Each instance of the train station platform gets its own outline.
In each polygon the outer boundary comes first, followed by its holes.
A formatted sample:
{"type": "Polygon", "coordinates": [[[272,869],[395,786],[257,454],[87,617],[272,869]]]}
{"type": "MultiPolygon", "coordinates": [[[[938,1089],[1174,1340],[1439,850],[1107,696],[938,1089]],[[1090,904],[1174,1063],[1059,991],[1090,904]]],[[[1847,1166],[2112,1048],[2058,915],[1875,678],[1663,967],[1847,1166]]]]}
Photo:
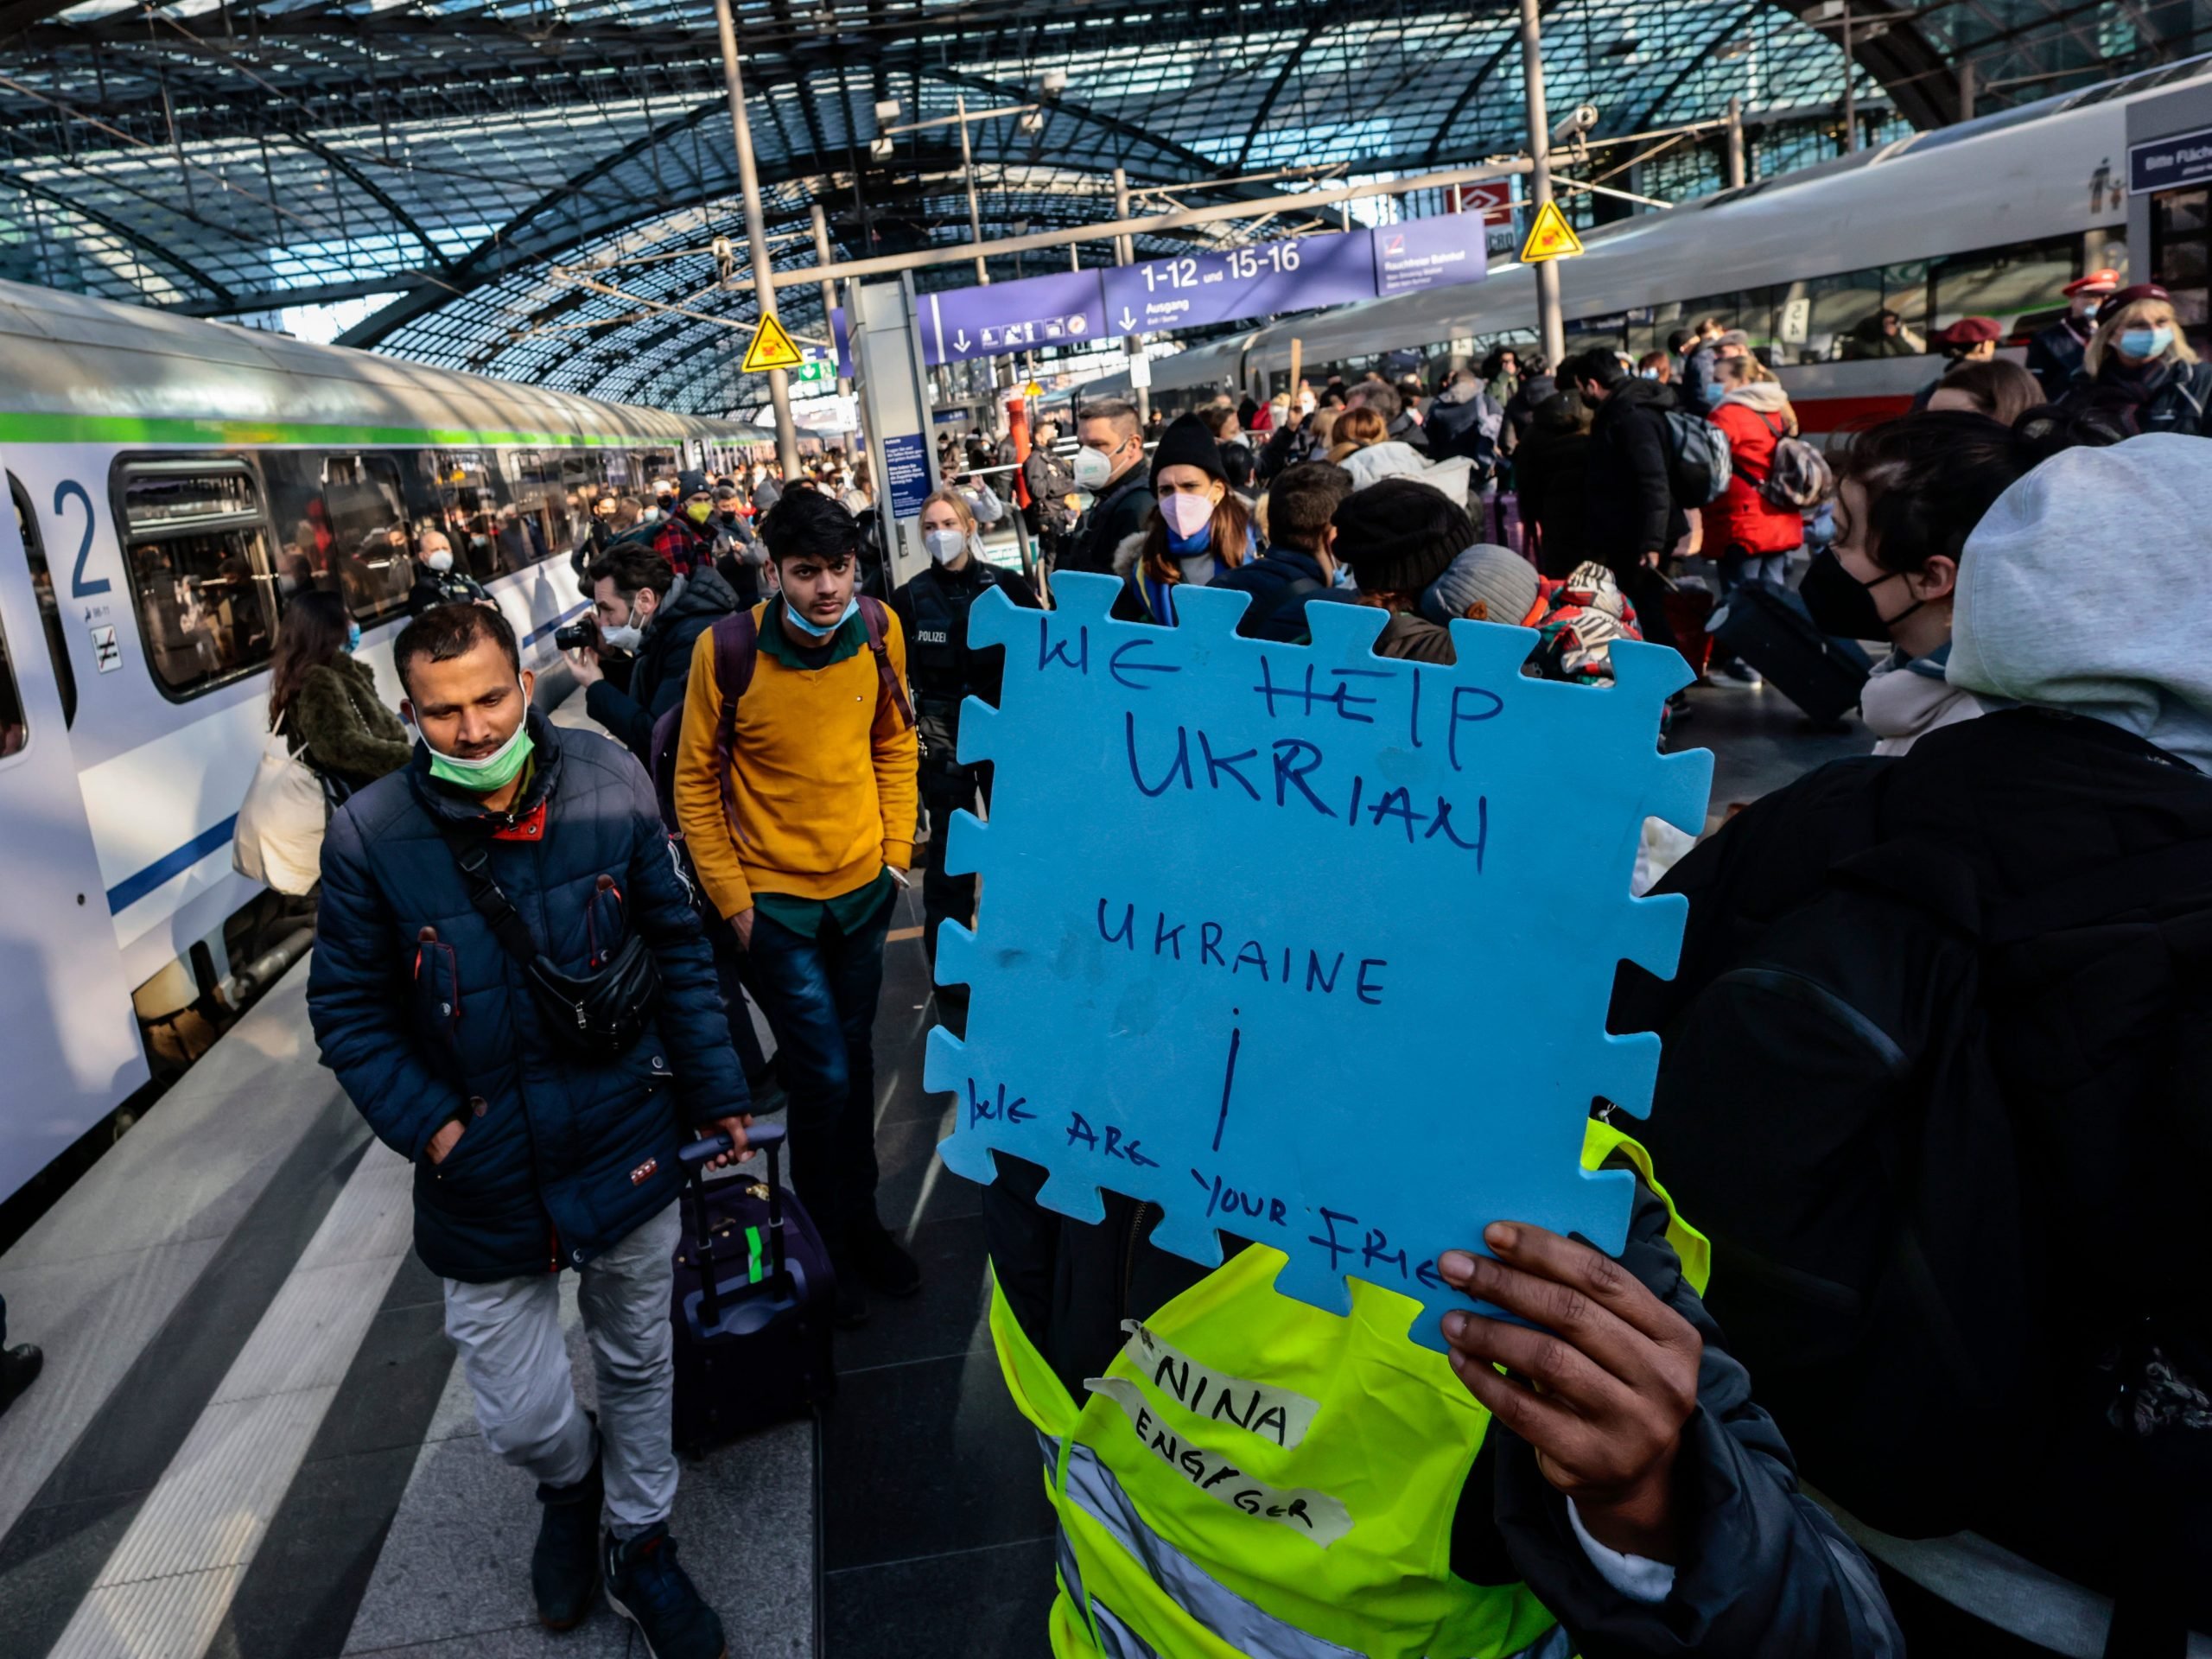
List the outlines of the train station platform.
{"type": "MultiPolygon", "coordinates": [[[[537,1515],[531,1482],[486,1451],[442,1328],[440,1285],[411,1255],[410,1171],[369,1135],[314,1052],[302,963],[265,995],[0,1261],[11,1338],[45,1348],[46,1374],[0,1421],[0,1651],[18,1659],[330,1659],[368,1654],[418,1659],[611,1659],[645,1652],[632,1628],[603,1608],[565,1637],[537,1626],[526,1579],[537,1515]]],[[[1052,1581],[1051,1524],[1029,1433],[1008,1403],[989,1344],[980,1191],[935,1160],[948,1109],[920,1089],[925,1034],[937,1018],[921,944],[918,894],[906,894],[893,928],[877,1027],[882,1215],[922,1262],[925,1290],[838,1338],[838,1397],[817,1421],[772,1427],[685,1467],[671,1531],[742,1656],[1020,1659],[1039,1653],[1052,1581]]],[[[1681,740],[1717,748],[1716,816],[1837,753],[1864,752],[1866,734],[1811,738],[1775,694],[1716,686],[1681,740]]],[[[592,1389],[571,1294],[568,1310],[581,1392],[592,1389]]]]}

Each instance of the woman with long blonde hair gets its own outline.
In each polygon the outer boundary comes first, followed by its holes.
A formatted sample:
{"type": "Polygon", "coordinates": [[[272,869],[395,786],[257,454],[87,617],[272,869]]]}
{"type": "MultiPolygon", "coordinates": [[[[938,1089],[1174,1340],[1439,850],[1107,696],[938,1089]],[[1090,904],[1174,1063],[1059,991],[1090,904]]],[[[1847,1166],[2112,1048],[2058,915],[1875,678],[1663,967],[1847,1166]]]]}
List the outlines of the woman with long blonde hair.
{"type": "Polygon", "coordinates": [[[2144,283],[2120,289],[2106,298],[2097,311],[2097,325],[2085,350],[2082,365],[2061,402],[2069,410],[2089,410],[2113,421],[2130,434],[2167,432],[2188,435],[2212,435],[2212,366],[2201,362],[2181,329],[2168,291],[2154,283],[2144,283]]]}

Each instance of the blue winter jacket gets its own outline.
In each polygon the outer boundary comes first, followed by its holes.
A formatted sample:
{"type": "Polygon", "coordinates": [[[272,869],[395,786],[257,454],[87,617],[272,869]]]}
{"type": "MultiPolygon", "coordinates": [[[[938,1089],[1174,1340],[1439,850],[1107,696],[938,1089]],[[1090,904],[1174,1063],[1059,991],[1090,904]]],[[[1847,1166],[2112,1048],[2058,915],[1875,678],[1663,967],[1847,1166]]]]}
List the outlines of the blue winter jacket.
{"type": "Polygon", "coordinates": [[[408,766],[355,793],[332,817],[322,853],[321,912],[308,986],[310,1016],[322,1056],[379,1139],[415,1163],[416,1246],[430,1270],[457,1281],[481,1282],[583,1265],[675,1200],[683,1181],[677,1153],[690,1126],[748,1109],[746,1080],[732,1050],[712,961],[644,770],[625,747],[595,733],[560,730],[532,712],[533,774],[510,812],[493,817],[473,798],[432,779],[423,744],[408,766]],[[594,1065],[575,1057],[548,1032],[512,957],[476,911],[439,825],[492,837],[489,869],[554,965],[569,975],[588,975],[636,929],[655,953],[664,989],[654,1022],[620,1059],[594,1065]],[[440,1165],[424,1154],[439,1128],[458,1119],[464,1132],[440,1165]]]}

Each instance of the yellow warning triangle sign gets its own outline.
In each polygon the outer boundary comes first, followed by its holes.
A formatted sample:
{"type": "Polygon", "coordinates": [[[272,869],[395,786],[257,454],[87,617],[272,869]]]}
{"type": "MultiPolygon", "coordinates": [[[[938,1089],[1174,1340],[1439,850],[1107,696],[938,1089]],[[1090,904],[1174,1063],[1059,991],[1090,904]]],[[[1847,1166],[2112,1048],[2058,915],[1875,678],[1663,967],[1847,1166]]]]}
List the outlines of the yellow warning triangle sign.
{"type": "Polygon", "coordinates": [[[779,369],[789,370],[798,367],[804,359],[799,349],[774,316],[762,316],[742,362],[741,372],[751,373],[779,369]]]}
{"type": "Polygon", "coordinates": [[[1585,251],[1582,244],[1554,201],[1545,201],[1539,209],[1519,254],[1520,262],[1526,264],[1580,256],[1585,251]]]}

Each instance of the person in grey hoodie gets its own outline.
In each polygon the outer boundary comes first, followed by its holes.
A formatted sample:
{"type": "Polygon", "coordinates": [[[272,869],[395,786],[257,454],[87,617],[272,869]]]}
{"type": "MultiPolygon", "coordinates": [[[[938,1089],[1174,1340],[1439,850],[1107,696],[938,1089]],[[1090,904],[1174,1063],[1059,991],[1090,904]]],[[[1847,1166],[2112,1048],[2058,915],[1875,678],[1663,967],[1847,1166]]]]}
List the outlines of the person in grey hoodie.
{"type": "MultiPolygon", "coordinates": [[[[1942,557],[1951,603],[1948,683],[1995,708],[1923,734],[1903,755],[1836,760],[1751,805],[1680,861],[1656,890],[1688,899],[1688,921],[1672,979],[1626,972],[1609,1027],[1662,1032],[1665,1044],[1644,1139],[1675,1200],[1726,1259],[1761,1264],[1757,1274],[1715,1274],[1707,1302],[1789,1437],[1804,1478],[1870,1527],[1907,1539],[1928,1568],[1980,1573],[1993,1543],[2117,1601],[2109,1651],[2182,1653],[2188,1630],[2212,1631],[2211,1317],[2202,1271],[2203,1079],[2212,1065],[2204,979],[2212,913],[2212,670],[2195,620],[2212,601],[2212,444],[2169,433],[2048,451],[2071,435],[2031,415],[2012,433],[1929,414],[1859,440],[1859,513],[1883,566],[1903,563],[1916,511],[1937,499],[1948,524],[1918,571],[1878,569],[1864,590],[1894,628],[1942,557]],[[1985,480],[2017,474],[1991,501],[1962,509],[1913,486],[1929,460],[1985,480]],[[1907,446],[1942,419],[1964,442],[1907,446]],[[2098,556],[2124,528],[2125,567],[2098,556]]],[[[1976,1613],[2018,1633],[2063,1597],[2016,1583],[1976,1613]]],[[[1911,1651],[1986,1651],[1955,1613],[1942,1633],[1907,1628],[1911,1651]]]]}
{"type": "Polygon", "coordinates": [[[2146,434],[2109,447],[2080,444],[2046,461],[2035,475],[2005,493],[1975,528],[1957,575],[1948,680],[1955,689],[1984,700],[2056,709],[2118,728],[2201,772],[2212,772],[2212,658],[2202,651],[2194,620],[2212,603],[2212,536],[2202,509],[2212,498],[2212,444],[2180,434],[2146,434]],[[2102,543],[2123,507],[2130,526],[2127,580],[2121,582],[2082,550],[2102,543]]]}

